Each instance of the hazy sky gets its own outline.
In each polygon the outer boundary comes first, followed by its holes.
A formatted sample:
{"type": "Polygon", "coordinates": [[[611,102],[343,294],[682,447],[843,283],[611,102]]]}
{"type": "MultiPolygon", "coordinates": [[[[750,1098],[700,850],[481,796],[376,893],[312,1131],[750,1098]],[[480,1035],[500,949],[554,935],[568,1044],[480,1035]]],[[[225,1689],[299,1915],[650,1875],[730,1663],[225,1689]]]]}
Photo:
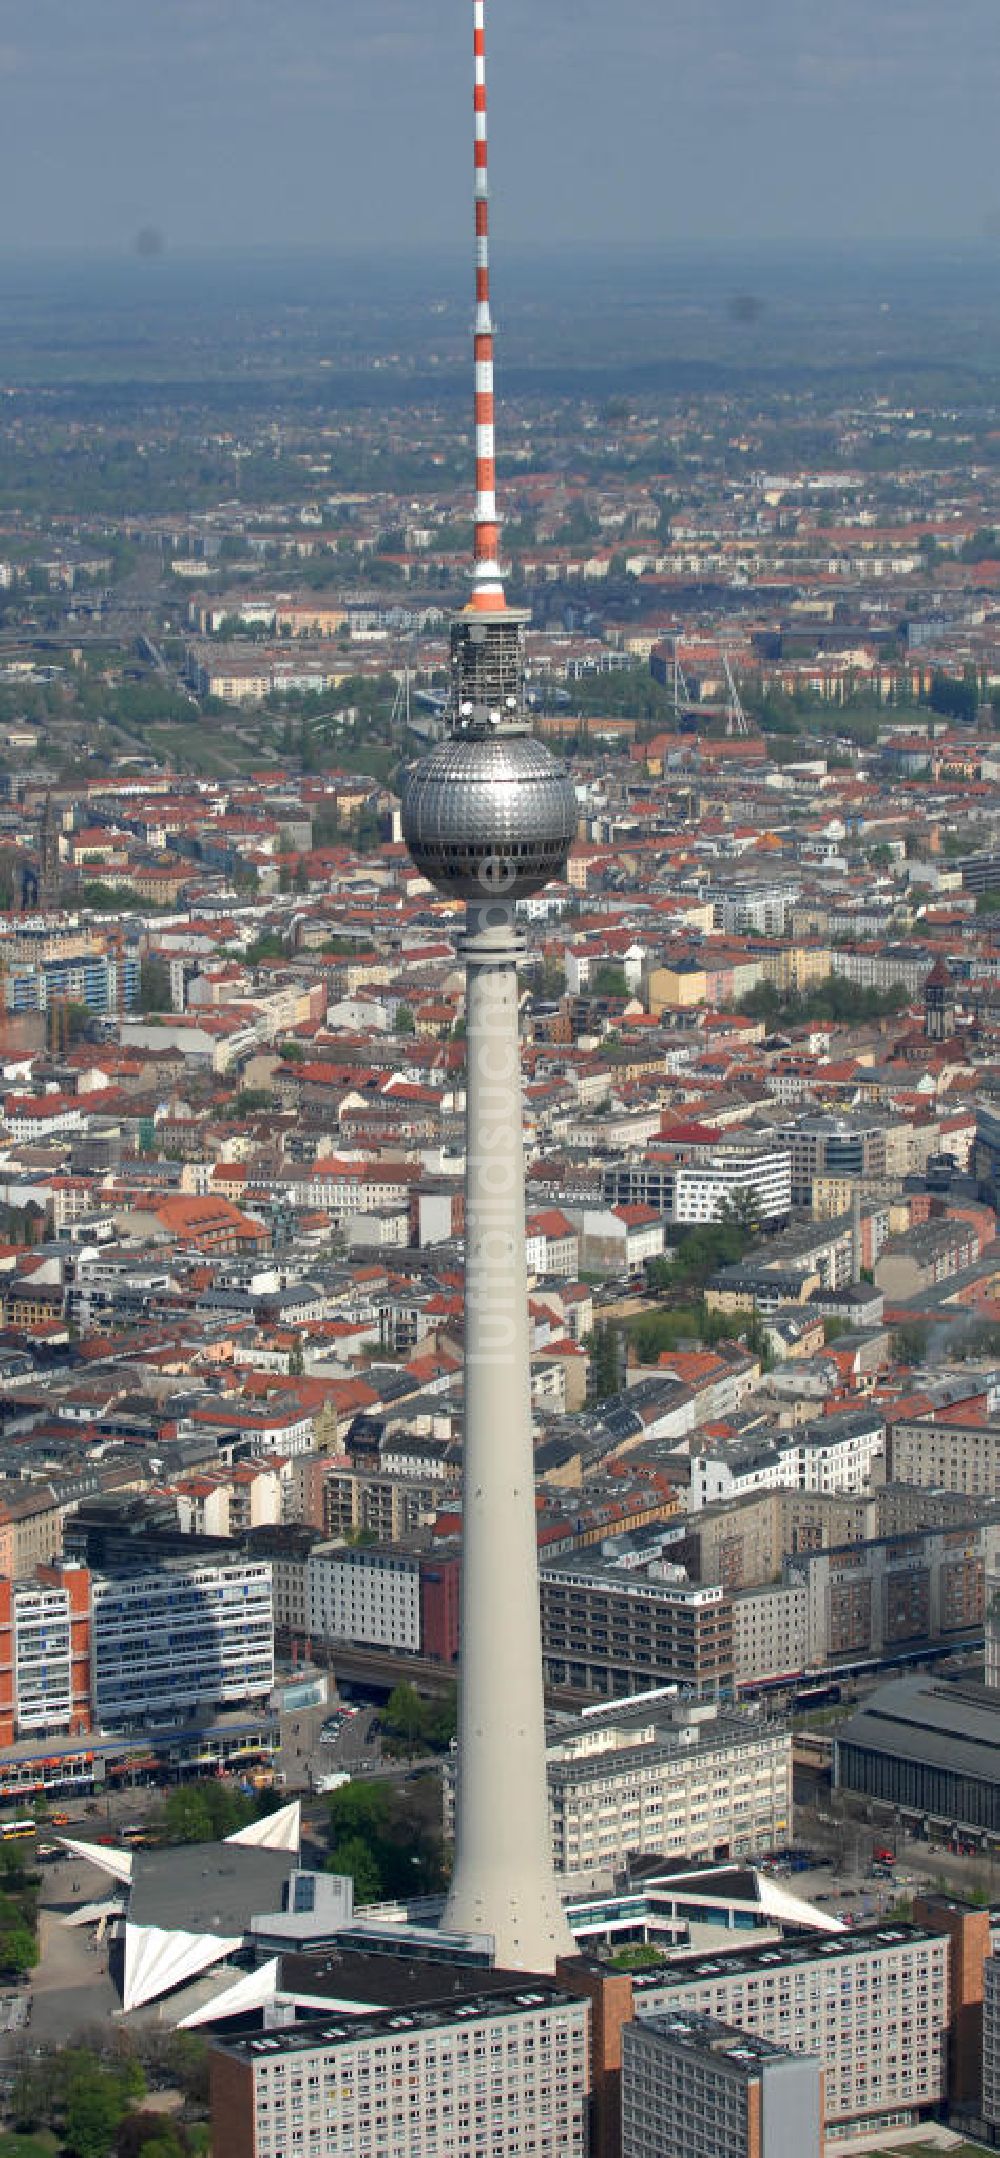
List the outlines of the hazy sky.
{"type": "MultiPolygon", "coordinates": [[[[488,0],[495,226],[508,244],[789,238],[978,237],[1000,229],[995,110],[1000,64],[1000,0],[686,0],[488,0]]],[[[468,224],[471,9],[468,0],[5,0],[0,13],[0,246],[129,248],[139,227],[156,224],[171,247],[463,241],[468,224]]]]}

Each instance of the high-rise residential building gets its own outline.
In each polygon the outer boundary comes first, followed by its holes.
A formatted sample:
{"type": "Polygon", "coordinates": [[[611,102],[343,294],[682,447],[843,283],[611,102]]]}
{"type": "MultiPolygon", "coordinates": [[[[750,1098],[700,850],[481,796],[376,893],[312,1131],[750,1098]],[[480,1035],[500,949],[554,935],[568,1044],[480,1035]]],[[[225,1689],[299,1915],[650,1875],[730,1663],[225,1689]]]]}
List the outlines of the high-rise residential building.
{"type": "Polygon", "coordinates": [[[0,1745],[19,1741],[86,1733],[91,1727],[90,1573],[84,1566],[63,1564],[38,1568],[33,1578],[15,1581],[0,1578],[0,1745]]]}
{"type": "Polygon", "coordinates": [[[519,1992],[476,1992],[459,1981],[454,2004],[398,2005],[381,2013],[336,2015],[224,2041],[213,2047],[211,2059],[213,2142],[216,2158],[347,2158],[467,2158],[584,2158],[588,2150],[589,2004],[541,1978],[519,1992]]]}
{"type": "Polygon", "coordinates": [[[414,864],[445,897],[466,902],[465,935],[468,1132],[465,1199],[465,1306],[462,1596],[455,1866],[444,1916],[446,1928],[491,1936],[498,1959],[514,1967],[547,1970],[572,1946],[552,1863],[548,1815],[534,1493],[525,1239],[525,1177],[517,969],[525,947],[515,908],[564,871],[577,820],[574,788],[546,749],[532,738],[525,693],[522,613],[506,604],[500,560],[495,483],[493,344],[489,273],[484,0],[474,0],[476,301],[475,340],[476,504],[474,590],[451,629],[450,735],[411,770],[403,790],[402,830],[414,864]]]}
{"type": "Polygon", "coordinates": [[[817,2056],[824,2074],[825,2123],[843,2133],[915,2121],[935,2113],[947,2093],[953,1950],[947,1935],[926,1925],[901,1924],[803,1937],[739,1951],[702,1956],[662,1971],[638,1972],[633,1976],[635,2013],[641,2019],[677,2008],[692,2009],[784,2048],[817,2056]]]}
{"type": "Polygon", "coordinates": [[[984,1971],[983,2029],[982,2038],[982,2113],[984,2121],[995,2131],[1000,2129],[1000,1956],[991,1956],[986,1961],[984,1971]]]}
{"type": "Polygon", "coordinates": [[[676,2009],[625,2026],[622,2036],[622,2158],[789,2158],[823,2158],[823,2075],[816,2055],[797,2053],[693,2011],[676,2009]]]}

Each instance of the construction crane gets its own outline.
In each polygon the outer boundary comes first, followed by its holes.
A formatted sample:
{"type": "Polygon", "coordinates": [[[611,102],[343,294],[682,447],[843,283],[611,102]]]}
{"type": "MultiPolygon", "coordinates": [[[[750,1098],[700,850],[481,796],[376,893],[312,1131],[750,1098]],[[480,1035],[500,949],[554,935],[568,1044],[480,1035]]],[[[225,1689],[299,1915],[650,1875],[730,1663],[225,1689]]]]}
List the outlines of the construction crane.
{"type": "Polygon", "coordinates": [[[725,641],[719,639],[719,651],[727,694],[725,700],[701,701],[694,698],[682,670],[676,641],[672,664],[672,688],[675,719],[680,733],[696,733],[713,721],[723,721],[726,736],[747,736],[752,730],[740,697],[725,641]]]}
{"type": "Polygon", "coordinates": [[[411,724],[411,671],[407,663],[402,675],[397,681],[390,722],[392,740],[397,740],[400,729],[410,730],[411,724]]]}
{"type": "Polygon", "coordinates": [[[720,645],[728,694],[726,721],[726,733],[730,736],[745,736],[750,733],[751,727],[740,698],[728,651],[724,645],[720,645]]]}

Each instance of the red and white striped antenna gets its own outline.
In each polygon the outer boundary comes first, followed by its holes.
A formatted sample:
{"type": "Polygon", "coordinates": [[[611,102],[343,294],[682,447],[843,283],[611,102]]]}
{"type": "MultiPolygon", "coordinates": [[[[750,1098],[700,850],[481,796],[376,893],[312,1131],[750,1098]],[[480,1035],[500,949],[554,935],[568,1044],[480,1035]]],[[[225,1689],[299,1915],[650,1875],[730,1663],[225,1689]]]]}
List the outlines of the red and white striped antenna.
{"type": "Polygon", "coordinates": [[[505,611],[506,604],[499,560],[499,524],[496,501],[493,325],[490,306],[485,37],[485,0],[473,0],[475,75],[474,100],[475,124],[475,221],[476,243],[475,393],[476,486],[473,589],[468,608],[478,612],[505,611]]]}

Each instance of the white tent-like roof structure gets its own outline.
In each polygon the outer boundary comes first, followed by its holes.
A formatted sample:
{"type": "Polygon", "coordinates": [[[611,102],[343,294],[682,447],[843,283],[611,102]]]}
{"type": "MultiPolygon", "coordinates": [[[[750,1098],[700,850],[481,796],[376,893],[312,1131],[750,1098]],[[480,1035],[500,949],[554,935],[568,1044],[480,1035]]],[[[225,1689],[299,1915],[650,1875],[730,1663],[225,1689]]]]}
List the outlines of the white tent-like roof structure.
{"type": "Polygon", "coordinates": [[[125,1885],[131,1884],[133,1867],[133,1854],[131,1850],[100,1844],[94,1844],[61,1836],[59,1840],[67,1851],[82,1862],[94,1865],[125,1885]]]}
{"type": "Polygon", "coordinates": [[[105,1901],[91,1902],[80,1906],[62,1917],[59,1922],[63,1926],[69,1928],[80,1927],[91,1924],[97,1925],[122,1916],[123,1908],[122,1903],[117,1899],[113,1898],[105,1901]]]}
{"type": "Polygon", "coordinates": [[[243,1936],[227,1937],[136,1925],[126,1922],[125,1930],[123,2008],[126,2013],[171,1991],[243,1947],[243,1936]]]}
{"type": "Polygon", "coordinates": [[[843,1921],[831,1912],[822,1910],[815,1904],[784,1889],[772,1877],[758,1871],[757,1876],[759,1908],[780,1923],[834,1933],[847,1930],[843,1921]]]}
{"type": "Polygon", "coordinates": [[[201,2005],[180,2021],[178,2029],[189,2029],[268,2004],[273,2000],[276,1992],[279,1963],[275,1957],[256,1969],[244,1974],[232,1985],[201,2005]]]}
{"type": "Polygon", "coordinates": [[[298,1854],[301,1841],[301,1802],[297,1799],[277,1811],[266,1815],[243,1828],[230,1834],[224,1839],[227,1845],[252,1847],[298,1854]]]}

